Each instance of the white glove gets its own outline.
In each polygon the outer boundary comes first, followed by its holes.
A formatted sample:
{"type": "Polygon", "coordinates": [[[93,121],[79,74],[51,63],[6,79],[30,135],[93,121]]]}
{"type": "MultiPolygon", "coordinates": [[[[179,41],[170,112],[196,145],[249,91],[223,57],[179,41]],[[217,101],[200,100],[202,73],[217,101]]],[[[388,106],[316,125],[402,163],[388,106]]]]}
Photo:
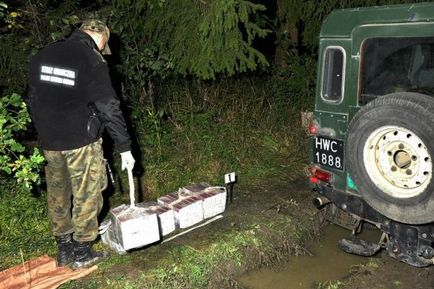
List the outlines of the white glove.
{"type": "Polygon", "coordinates": [[[122,171],[126,169],[128,170],[132,170],[134,166],[135,162],[135,160],[132,155],[131,152],[132,151],[128,151],[120,153],[121,157],[122,163],[121,167],[122,171]]]}

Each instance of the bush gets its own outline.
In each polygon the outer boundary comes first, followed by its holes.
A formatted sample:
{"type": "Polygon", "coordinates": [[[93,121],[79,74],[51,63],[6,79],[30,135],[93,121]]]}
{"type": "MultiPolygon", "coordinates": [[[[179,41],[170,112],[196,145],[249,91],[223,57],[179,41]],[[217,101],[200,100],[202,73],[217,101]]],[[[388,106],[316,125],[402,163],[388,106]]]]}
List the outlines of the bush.
{"type": "Polygon", "coordinates": [[[25,146],[21,143],[19,139],[23,132],[25,132],[30,121],[26,106],[18,94],[14,94],[0,98],[0,171],[4,174],[13,176],[19,184],[28,189],[34,184],[39,182],[39,171],[44,159],[37,148],[33,148],[30,152],[26,150],[25,146]]]}
{"type": "Polygon", "coordinates": [[[0,241],[2,248],[0,255],[0,270],[11,264],[21,263],[21,258],[27,259],[27,251],[34,255],[45,251],[43,244],[49,244],[47,233],[49,232],[45,214],[45,204],[42,199],[34,197],[30,192],[31,187],[40,182],[39,172],[44,159],[37,148],[26,148],[20,140],[25,132],[30,121],[26,106],[19,95],[13,94],[0,98],[0,213],[0,241]]]}

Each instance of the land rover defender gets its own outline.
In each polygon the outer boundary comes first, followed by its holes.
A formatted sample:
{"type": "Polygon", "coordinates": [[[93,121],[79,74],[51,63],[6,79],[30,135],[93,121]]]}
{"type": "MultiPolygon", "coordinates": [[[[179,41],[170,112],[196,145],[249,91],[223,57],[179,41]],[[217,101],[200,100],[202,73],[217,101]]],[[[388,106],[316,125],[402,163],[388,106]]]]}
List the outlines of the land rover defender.
{"type": "Polygon", "coordinates": [[[333,212],[343,210],[355,218],[352,236],[339,242],[346,252],[369,256],[384,248],[390,256],[414,266],[421,267],[432,265],[434,261],[434,191],[433,168],[434,142],[434,3],[413,4],[337,10],[330,14],[323,23],[320,35],[319,56],[315,108],[309,122],[308,131],[310,135],[310,158],[309,175],[313,188],[319,195],[313,200],[317,207],[331,207],[333,212]],[[364,223],[376,226],[383,234],[378,244],[359,239],[357,234],[364,223]]]}

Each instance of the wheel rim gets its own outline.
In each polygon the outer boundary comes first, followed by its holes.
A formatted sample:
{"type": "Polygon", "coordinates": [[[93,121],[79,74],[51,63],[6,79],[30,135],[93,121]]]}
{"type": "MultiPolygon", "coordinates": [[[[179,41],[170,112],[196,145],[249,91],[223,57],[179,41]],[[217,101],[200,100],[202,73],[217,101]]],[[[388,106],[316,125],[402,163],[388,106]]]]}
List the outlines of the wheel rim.
{"type": "Polygon", "coordinates": [[[385,193],[396,198],[408,198],[416,196],[422,193],[429,184],[432,176],[432,159],[423,141],[413,132],[405,128],[396,126],[384,126],[376,130],[370,134],[364,146],[363,151],[364,166],[369,176],[376,186],[385,193]]]}

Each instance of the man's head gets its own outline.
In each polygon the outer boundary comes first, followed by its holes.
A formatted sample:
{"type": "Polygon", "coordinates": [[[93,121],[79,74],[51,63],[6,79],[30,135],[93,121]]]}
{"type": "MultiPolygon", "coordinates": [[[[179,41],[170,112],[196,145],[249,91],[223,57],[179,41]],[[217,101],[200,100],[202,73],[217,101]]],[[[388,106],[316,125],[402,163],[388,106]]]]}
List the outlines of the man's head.
{"type": "Polygon", "coordinates": [[[109,39],[110,35],[110,32],[108,28],[105,23],[99,20],[93,19],[89,19],[84,21],[83,22],[79,29],[84,32],[88,34],[92,37],[98,48],[100,50],[102,54],[111,54],[110,48],[109,47],[107,43],[109,39]]]}

